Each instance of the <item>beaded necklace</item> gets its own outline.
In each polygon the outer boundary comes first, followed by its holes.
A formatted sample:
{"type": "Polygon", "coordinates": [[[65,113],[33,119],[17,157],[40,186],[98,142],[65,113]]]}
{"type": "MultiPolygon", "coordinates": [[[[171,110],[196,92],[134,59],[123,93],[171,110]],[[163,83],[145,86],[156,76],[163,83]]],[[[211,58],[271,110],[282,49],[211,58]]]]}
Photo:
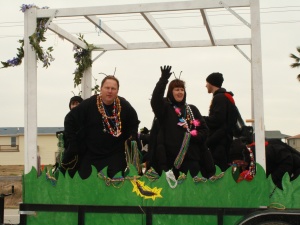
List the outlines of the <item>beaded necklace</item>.
{"type": "Polygon", "coordinates": [[[181,110],[180,108],[176,106],[169,100],[169,102],[173,107],[175,111],[175,112],[179,118],[179,122],[176,124],[183,127],[186,131],[184,135],[183,141],[178,154],[174,162],[174,167],[178,169],[180,168],[182,163],[184,159],[189,146],[190,138],[191,136],[195,136],[199,133],[196,129],[199,125],[200,127],[200,122],[199,120],[195,120],[193,113],[190,107],[186,102],[185,105],[185,115],[182,115],[181,110]]]}
{"type": "Polygon", "coordinates": [[[114,136],[115,137],[117,137],[121,135],[121,128],[122,128],[120,115],[121,111],[121,107],[119,98],[118,97],[114,100],[113,105],[112,116],[108,115],[108,111],[105,106],[102,100],[102,96],[98,94],[97,99],[97,107],[99,112],[102,116],[103,131],[108,133],[114,136]]]}
{"type": "Polygon", "coordinates": [[[177,123],[180,127],[181,126],[186,129],[188,133],[189,133],[193,136],[196,136],[198,132],[197,132],[196,128],[201,125],[199,120],[195,120],[193,113],[190,107],[186,102],[185,105],[186,111],[185,109],[186,114],[186,118],[185,120],[185,116],[182,115],[181,110],[180,108],[175,105],[170,101],[170,103],[173,107],[175,111],[179,118],[179,122],[177,123]]]}
{"type": "Polygon", "coordinates": [[[255,161],[253,152],[251,148],[252,144],[248,145],[247,144],[247,148],[249,152],[250,159],[250,163],[249,168],[248,170],[243,170],[245,171],[241,172],[236,182],[238,183],[239,182],[243,180],[245,180],[249,181],[253,180],[254,177],[256,173],[255,165],[255,161]]]}
{"type": "Polygon", "coordinates": [[[250,164],[249,168],[250,174],[253,178],[254,177],[256,173],[255,166],[255,161],[253,152],[250,147],[247,146],[248,150],[249,150],[250,160],[250,164]]]}

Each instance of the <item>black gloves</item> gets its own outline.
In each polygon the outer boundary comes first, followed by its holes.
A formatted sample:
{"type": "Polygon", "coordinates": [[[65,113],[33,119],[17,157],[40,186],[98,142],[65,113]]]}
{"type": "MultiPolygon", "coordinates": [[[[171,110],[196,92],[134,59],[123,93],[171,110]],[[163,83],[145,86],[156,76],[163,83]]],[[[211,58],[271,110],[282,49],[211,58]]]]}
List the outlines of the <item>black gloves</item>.
{"type": "Polygon", "coordinates": [[[169,79],[172,73],[170,72],[172,67],[173,66],[166,66],[166,64],[163,68],[161,65],[161,77],[167,80],[169,79]]]}

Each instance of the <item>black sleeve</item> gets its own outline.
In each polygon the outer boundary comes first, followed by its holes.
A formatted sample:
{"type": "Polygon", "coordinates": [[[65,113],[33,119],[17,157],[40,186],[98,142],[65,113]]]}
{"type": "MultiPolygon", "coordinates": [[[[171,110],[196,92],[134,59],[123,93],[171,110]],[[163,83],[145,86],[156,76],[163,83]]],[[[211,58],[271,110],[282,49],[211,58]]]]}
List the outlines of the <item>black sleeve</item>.
{"type": "Polygon", "coordinates": [[[155,158],[156,151],[157,145],[157,137],[160,127],[159,123],[156,117],[155,119],[154,117],[150,131],[149,139],[148,152],[148,159],[150,163],[150,166],[154,167],[157,165],[155,164],[157,160],[155,158]]]}
{"type": "Polygon", "coordinates": [[[65,129],[64,136],[65,143],[67,143],[64,153],[62,162],[67,162],[76,155],[78,154],[79,150],[77,143],[76,136],[76,135],[78,131],[76,128],[78,128],[76,119],[75,118],[73,114],[69,112],[66,116],[64,121],[64,125],[65,129]]]}
{"type": "Polygon", "coordinates": [[[222,126],[226,124],[226,119],[227,105],[227,101],[226,96],[222,93],[220,93],[215,95],[212,101],[212,104],[211,104],[209,116],[205,117],[205,120],[209,128],[217,128],[222,126]]]}
{"type": "Polygon", "coordinates": [[[163,117],[164,112],[164,108],[166,103],[163,96],[164,96],[164,94],[168,80],[164,79],[165,78],[160,78],[155,87],[152,95],[151,102],[151,106],[156,118],[161,122],[163,117]]]}
{"type": "Polygon", "coordinates": [[[74,156],[79,154],[80,150],[80,141],[83,139],[84,135],[85,119],[87,115],[87,112],[92,101],[93,101],[90,97],[89,99],[85,100],[77,106],[70,111],[65,117],[64,124],[64,137],[65,141],[68,145],[69,146],[65,149],[64,158],[64,162],[65,162],[69,161],[67,160],[74,157],[74,156]]]}
{"type": "Polygon", "coordinates": [[[138,131],[138,127],[140,122],[138,119],[138,116],[136,111],[128,101],[121,97],[119,97],[122,102],[121,101],[121,105],[123,102],[124,107],[122,107],[121,114],[122,116],[122,110],[124,110],[123,114],[124,113],[126,113],[126,120],[125,118],[127,128],[125,132],[126,134],[125,139],[127,139],[132,136],[133,140],[137,140],[138,131]]]}

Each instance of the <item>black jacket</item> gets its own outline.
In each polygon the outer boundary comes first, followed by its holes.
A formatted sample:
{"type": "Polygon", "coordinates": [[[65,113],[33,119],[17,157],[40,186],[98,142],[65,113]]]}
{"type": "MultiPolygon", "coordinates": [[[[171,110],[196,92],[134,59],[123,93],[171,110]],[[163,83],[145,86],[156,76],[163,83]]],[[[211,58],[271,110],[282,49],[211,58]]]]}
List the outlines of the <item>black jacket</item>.
{"type": "MultiPolygon", "coordinates": [[[[87,153],[90,157],[105,158],[119,152],[125,152],[125,142],[131,135],[136,136],[138,128],[139,121],[135,110],[128,101],[121,97],[119,97],[121,106],[121,111],[120,115],[121,119],[121,130],[122,134],[118,137],[115,137],[104,131],[102,117],[97,107],[97,94],[85,100],[79,105],[69,112],[65,119],[64,125],[65,129],[64,130],[65,138],[69,145],[66,150],[66,157],[71,157],[78,154],[83,156],[87,153]]],[[[112,109],[113,105],[109,106],[105,106],[109,109],[112,109]]]]}
{"type": "MultiPolygon", "coordinates": [[[[154,113],[156,117],[159,122],[160,128],[158,136],[158,141],[157,145],[163,144],[164,148],[160,148],[165,156],[166,157],[176,158],[178,154],[181,147],[186,130],[182,127],[177,124],[179,122],[179,118],[170,102],[163,96],[165,91],[168,80],[160,78],[153,92],[151,103],[152,108],[154,113]]],[[[205,143],[207,136],[208,132],[208,128],[202,116],[197,108],[193,105],[189,105],[193,113],[195,119],[200,120],[200,126],[197,127],[198,134],[195,136],[191,136],[188,150],[186,154],[185,159],[200,160],[200,151],[204,151],[206,148],[205,143]]],[[[181,109],[181,112],[184,112],[186,108],[185,101],[185,97],[182,103],[176,105],[181,109]]],[[[163,159],[159,159],[161,164],[167,163],[163,159]]]]}
{"type": "Polygon", "coordinates": [[[209,129],[209,133],[208,137],[207,144],[209,147],[220,140],[220,139],[227,138],[232,140],[233,135],[232,131],[228,130],[228,120],[229,112],[230,114],[228,104],[230,104],[229,100],[225,95],[227,92],[230,96],[234,96],[232,92],[228,92],[223,88],[219,88],[218,90],[214,92],[213,97],[210,108],[209,109],[209,115],[204,117],[207,125],[209,129]]]}

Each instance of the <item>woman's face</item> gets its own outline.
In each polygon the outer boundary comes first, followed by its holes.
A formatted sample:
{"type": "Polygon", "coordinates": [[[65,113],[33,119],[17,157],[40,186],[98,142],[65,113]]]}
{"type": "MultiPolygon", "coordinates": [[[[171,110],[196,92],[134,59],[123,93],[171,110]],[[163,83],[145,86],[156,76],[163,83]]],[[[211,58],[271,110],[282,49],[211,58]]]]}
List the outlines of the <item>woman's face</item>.
{"type": "Polygon", "coordinates": [[[174,99],[178,102],[181,102],[184,98],[185,91],[184,88],[179,87],[175,87],[172,92],[173,94],[174,99]]]}
{"type": "Polygon", "coordinates": [[[101,86],[101,91],[102,101],[107,105],[109,105],[113,103],[116,98],[118,94],[118,86],[116,81],[112,79],[107,79],[103,84],[102,88],[101,86]]]}

